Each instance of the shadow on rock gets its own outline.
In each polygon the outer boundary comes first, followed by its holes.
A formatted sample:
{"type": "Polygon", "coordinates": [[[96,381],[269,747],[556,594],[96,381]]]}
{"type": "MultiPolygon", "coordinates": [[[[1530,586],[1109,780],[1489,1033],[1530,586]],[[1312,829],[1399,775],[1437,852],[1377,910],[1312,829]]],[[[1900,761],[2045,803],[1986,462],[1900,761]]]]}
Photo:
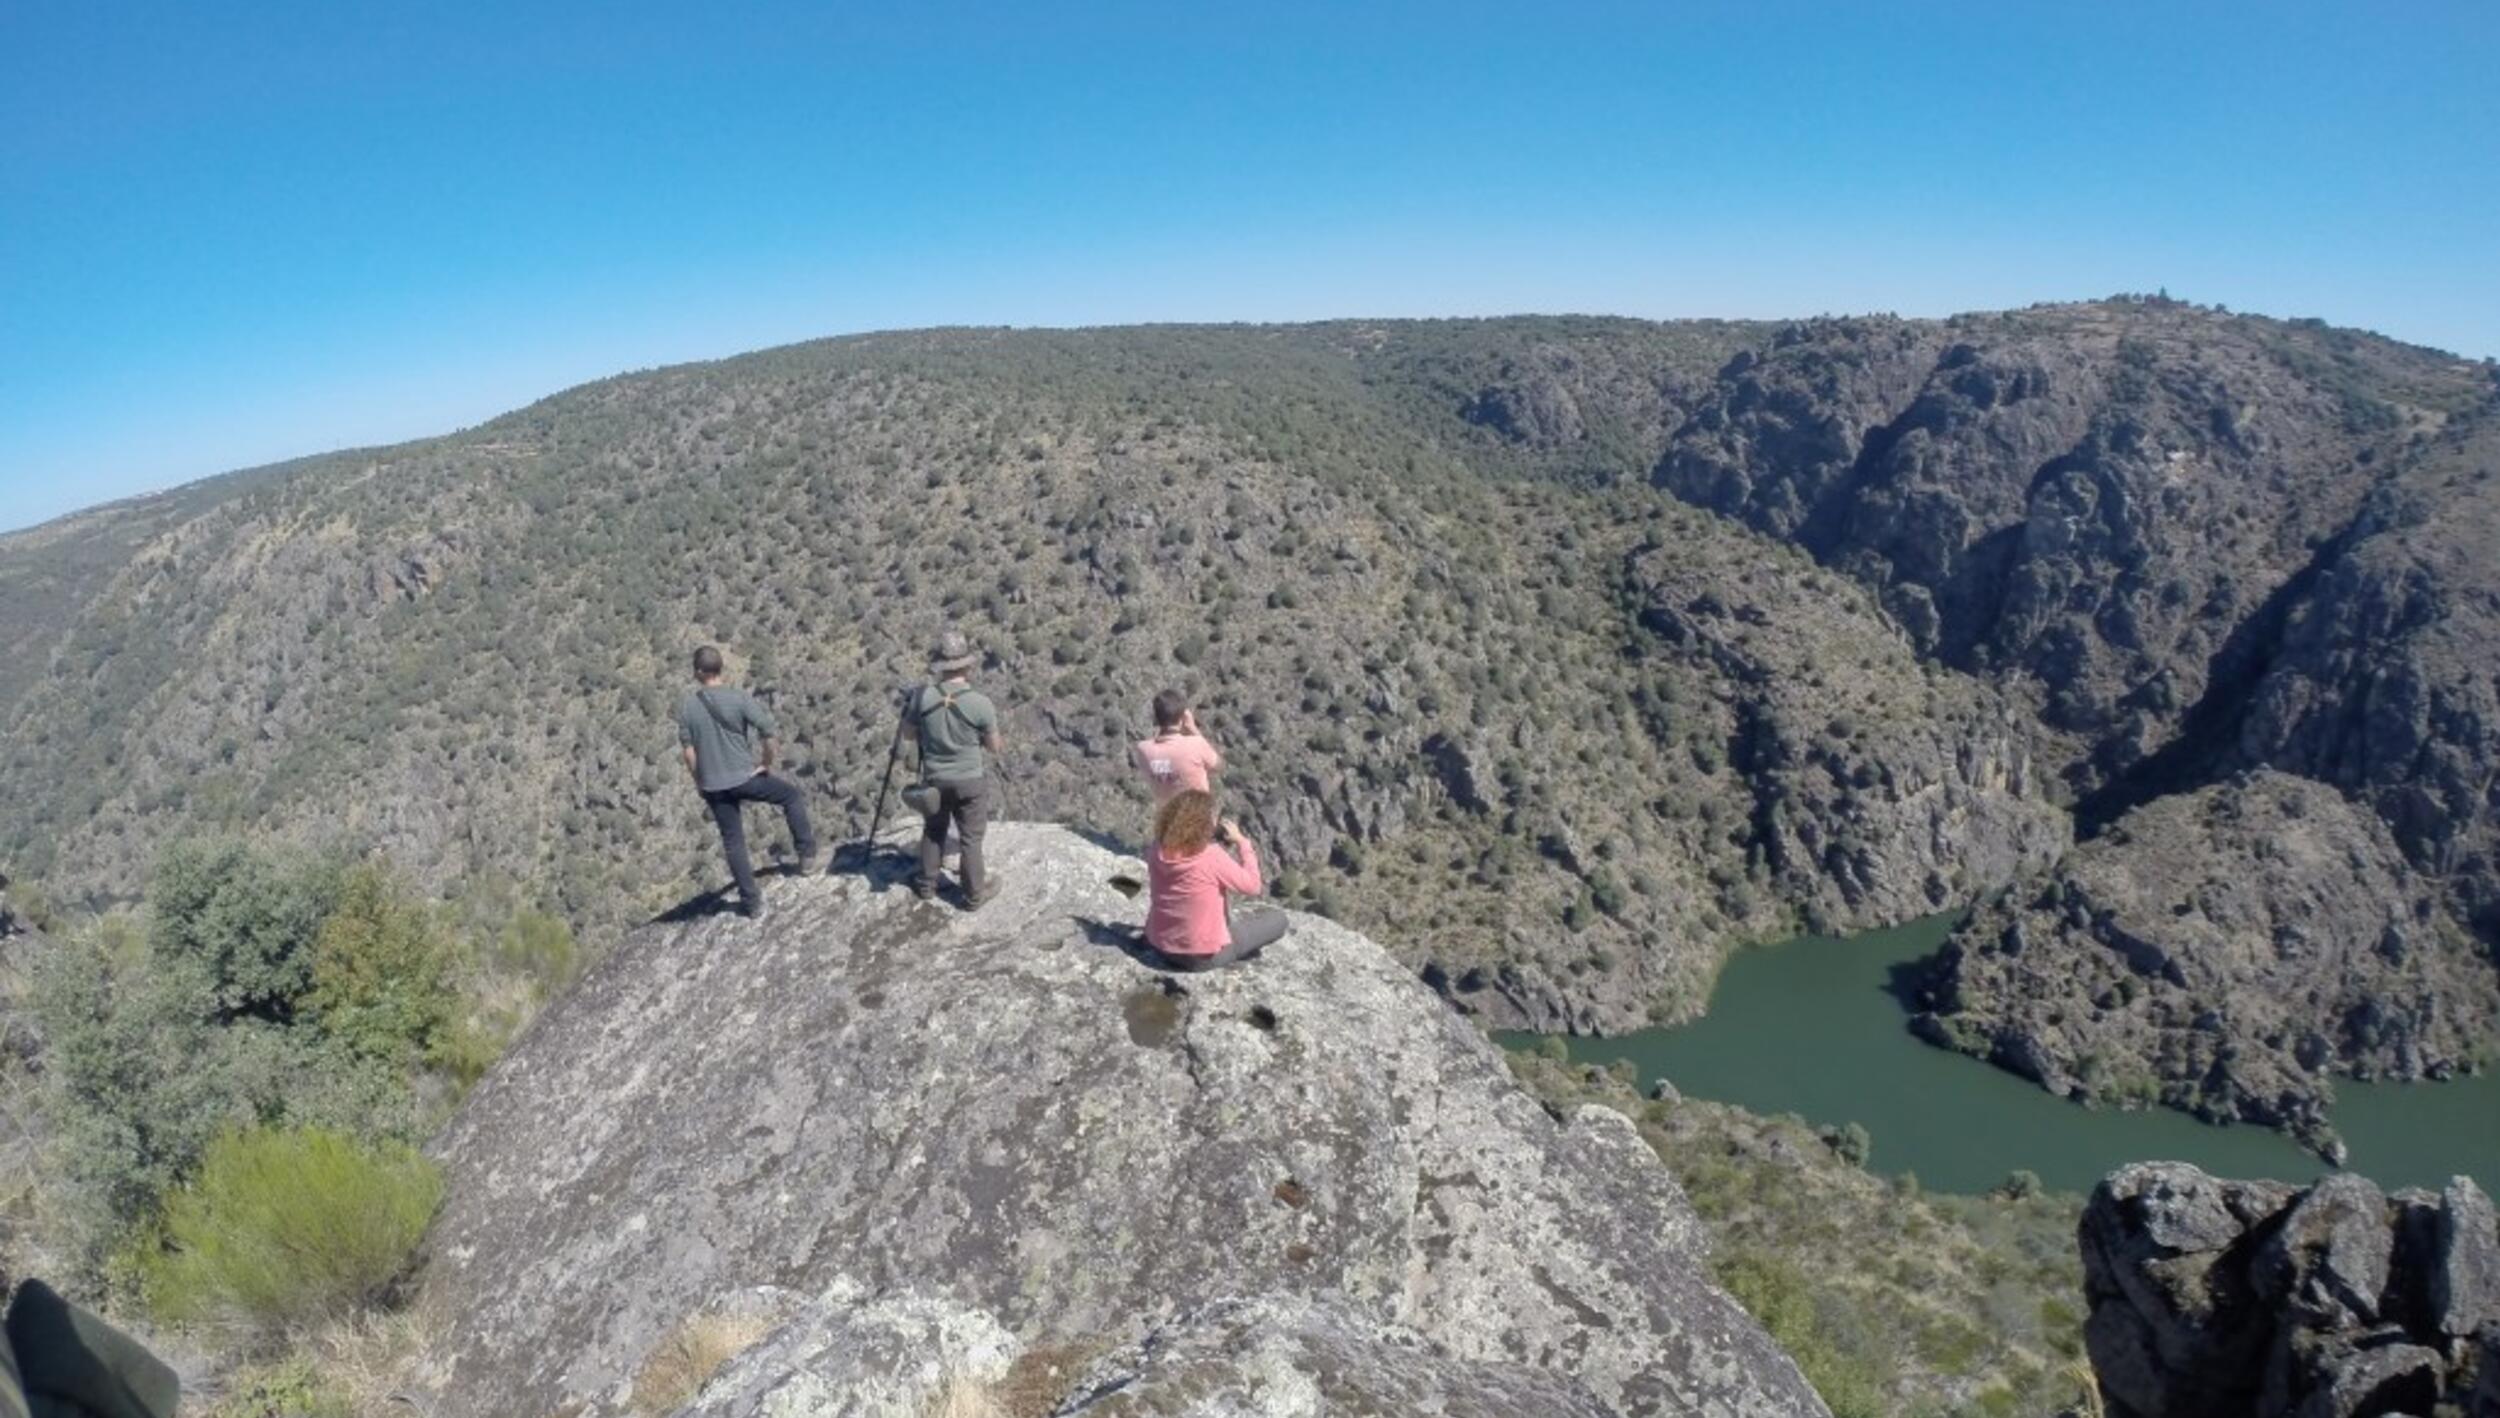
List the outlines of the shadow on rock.
{"type": "Polygon", "coordinates": [[[1090,945],[1118,950],[1142,966],[1161,974],[1176,974],[1146,942],[1140,926],[1087,916],[1073,917],[1090,945]]]}

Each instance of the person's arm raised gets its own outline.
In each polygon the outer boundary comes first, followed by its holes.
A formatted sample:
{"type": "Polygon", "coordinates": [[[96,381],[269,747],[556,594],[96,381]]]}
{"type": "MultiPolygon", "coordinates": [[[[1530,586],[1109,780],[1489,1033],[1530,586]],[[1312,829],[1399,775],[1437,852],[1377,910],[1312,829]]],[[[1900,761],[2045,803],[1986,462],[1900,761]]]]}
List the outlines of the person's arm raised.
{"type": "Polygon", "coordinates": [[[1223,888],[1247,895],[1260,895],[1264,888],[1259,857],[1254,845],[1233,820],[1226,818],[1221,825],[1220,844],[1232,850],[1221,853],[1215,864],[1215,875],[1223,888]]]}
{"type": "Polygon", "coordinates": [[[1195,717],[1194,709],[1184,711],[1182,727],[1185,732],[1199,740],[1204,746],[1207,757],[1206,767],[1211,771],[1221,771],[1224,765],[1223,755],[1207,737],[1195,717]]]}

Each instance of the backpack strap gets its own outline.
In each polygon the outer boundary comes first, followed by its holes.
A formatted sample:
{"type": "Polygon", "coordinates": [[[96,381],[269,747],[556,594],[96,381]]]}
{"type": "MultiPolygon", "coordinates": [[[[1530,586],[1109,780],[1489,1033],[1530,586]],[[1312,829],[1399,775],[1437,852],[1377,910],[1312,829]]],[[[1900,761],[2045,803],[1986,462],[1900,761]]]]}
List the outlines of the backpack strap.
{"type": "Polygon", "coordinates": [[[724,732],[736,737],[744,738],[743,727],[731,724],[705,690],[699,690],[695,694],[714,721],[724,732]]]}
{"type": "Polygon", "coordinates": [[[957,705],[961,693],[969,691],[947,692],[942,685],[931,684],[923,687],[921,692],[924,697],[930,691],[935,690],[940,697],[936,704],[916,708],[916,720],[925,725],[926,721],[942,710],[950,710],[969,728],[974,727],[968,717],[957,705]]]}

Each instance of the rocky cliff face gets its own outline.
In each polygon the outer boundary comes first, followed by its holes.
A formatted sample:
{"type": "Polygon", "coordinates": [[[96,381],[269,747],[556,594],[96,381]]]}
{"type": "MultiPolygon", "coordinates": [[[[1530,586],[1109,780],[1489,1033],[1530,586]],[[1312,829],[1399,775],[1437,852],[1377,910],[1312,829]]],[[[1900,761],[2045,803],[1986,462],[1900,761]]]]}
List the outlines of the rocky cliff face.
{"type": "Polygon", "coordinates": [[[2490,371],[2429,355],[2153,304],[2133,311],[2079,306],[2023,319],[1813,321],[1733,358],[1662,456],[1654,479],[1676,495],[1793,542],[1871,589],[1923,655],[1974,674],[2029,711],[2040,767],[2070,788],[2080,846],[2052,871],[2028,863],[2007,904],[1985,910],[1957,937],[1927,1032],[2078,1095],[2176,1101],[2210,1115],[2282,1122],[2324,1146],[2325,1073],[2412,1076],[2467,1064],[2489,1049],[2500,919],[2493,766],[2500,753],[2500,429],[2490,371]],[[2287,779],[2323,784],[2298,821],[2285,821],[2287,779]]]}
{"type": "Polygon", "coordinates": [[[1953,665],[2021,677],[2034,685],[2047,723],[2086,740],[2068,771],[2078,789],[2092,790],[2159,750],[2235,657],[2231,641],[2355,514],[2404,433],[2488,398],[2466,365],[2411,360],[2394,379],[2356,385],[2360,373],[2287,356],[2271,331],[2224,329],[2197,312],[2073,307],[2036,320],[1838,321],[1792,326],[1762,354],[1740,353],[1668,447],[1655,477],[1673,493],[1790,540],[1875,588],[1922,649],[1953,665]]]}
{"type": "MultiPolygon", "coordinates": [[[[430,1297],[458,1317],[439,1380],[442,1413],[617,1412],[668,1335],[761,1285],[785,1292],[780,1333],[725,1373],[695,1412],[821,1412],[796,1395],[847,1390],[870,1343],[833,1329],[944,1331],[975,1379],[999,1377],[1027,1353],[1082,1354],[1041,1412],[1181,1412],[1179,1395],[1236,1388],[1362,1397],[1391,1412],[1428,1397],[1449,1413],[1796,1414],[1823,1410],[1792,1364],[1700,1270],[1698,1230],[1674,1182],[1621,1116],[1593,1107],[1558,1120],[1517,1090],[1492,1047],[1375,945],[1315,917],[1248,969],[1176,978],[1145,969],[1122,946],[1141,906],[1114,883],[1140,866],[1058,829],[1007,825],[991,838],[1005,894],[975,915],[917,903],[885,875],[779,882],[767,924],[712,917],[638,932],[547,1014],[481,1085],[439,1143],[451,1198],[430,1239],[430,1297]]],[[[878,1381],[914,1384],[935,1344],[879,1340],[914,1363],[878,1381]]]]}
{"type": "Polygon", "coordinates": [[[1916,1023],[1925,1037],[1992,1058],[2071,1098],[2128,1104],[2161,1100],[2211,1118],[2281,1126],[2328,1151],[2336,1147],[2326,1116],[2334,1076],[2407,1079],[2445,1075],[2482,1059],[2500,1025],[2500,983],[2477,947],[2444,919],[2379,820],[2325,785],[2268,770],[2146,805],[2067,856],[2046,878],[1974,913],[1937,962],[1930,1009],[1916,1023]]]}
{"type": "Polygon", "coordinates": [[[2500,575],[2500,423],[2485,421],[2439,441],[2370,499],[2303,601],[2289,612],[2279,645],[2236,724],[2236,751],[2244,762],[2275,764],[2339,787],[2377,810],[2410,860],[2453,891],[2458,915],[2488,942],[2500,944],[2500,850],[2494,843],[2500,796],[2500,575]]]}
{"type": "Polygon", "coordinates": [[[2275,1183],[2220,1181],[2181,1163],[2147,1163],[2126,1168],[2102,1183],[2079,1227],[2090,1307],[2086,1341],[2114,1418],[2236,1418],[2240,1415],[2352,1418],[2401,1414],[2500,1414],[2500,1244],[2491,1201],[2470,1181],[2459,1177],[2437,1195],[2412,1190],[2388,1196],[2364,1178],[2342,1173],[2301,1191],[2275,1183]]]}
{"type": "Polygon", "coordinates": [[[2033,733],[2000,693],[1982,681],[1921,663],[1909,641],[1864,593],[1822,573],[1762,564],[1732,564],[1660,535],[1627,558],[1626,594],[1637,609],[1647,663],[1678,660],[1703,671],[1687,678],[1710,692],[1676,694],[1676,681],[1662,678],[1662,714],[1713,718],[1739,777],[1751,790],[1742,832],[1780,899],[1796,903],[1817,930],[1838,930],[1894,923],[1950,907],[1991,883],[2011,883],[2054,862],[2070,840],[2069,822],[2034,762],[2033,733]]]}

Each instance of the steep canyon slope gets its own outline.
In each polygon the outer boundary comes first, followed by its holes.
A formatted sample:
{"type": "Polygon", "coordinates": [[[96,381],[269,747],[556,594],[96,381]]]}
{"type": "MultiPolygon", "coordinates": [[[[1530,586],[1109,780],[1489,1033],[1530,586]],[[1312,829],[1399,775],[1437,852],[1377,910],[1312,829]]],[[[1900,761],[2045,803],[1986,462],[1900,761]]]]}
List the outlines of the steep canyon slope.
{"type": "MultiPolygon", "coordinates": [[[[796,773],[834,831],[858,817],[882,766],[891,694],[944,623],[981,641],[1015,741],[1012,811],[1133,838],[1144,810],[1119,761],[1155,688],[1185,686],[1234,762],[1226,787],[1283,866],[1285,893],[1399,942],[1451,997],[1504,1023],[1608,1029],[1692,1013],[1732,942],[1894,920],[2012,888],[2025,900],[2129,812],[2263,766],[2325,784],[2385,827],[2430,907],[2443,969],[2490,968],[2492,651],[2486,368],[2359,334],[2139,300],[1932,320],[1653,324],[1589,319],[909,333],[830,341],[598,382],[455,436],[288,466],[162,511],[99,508],[78,577],[33,577],[39,534],[0,538],[0,608],[41,672],[0,687],[4,865],[69,901],[116,898],[169,834],[232,823],[382,850],[434,884],[516,885],[589,922],[648,915],[718,873],[705,821],[668,762],[665,711],[691,641],[721,640],[792,728],[796,773]]],[[[1956,992],[1957,1038],[1984,1042],[2014,1027],[1975,977],[1956,992]]]]}

